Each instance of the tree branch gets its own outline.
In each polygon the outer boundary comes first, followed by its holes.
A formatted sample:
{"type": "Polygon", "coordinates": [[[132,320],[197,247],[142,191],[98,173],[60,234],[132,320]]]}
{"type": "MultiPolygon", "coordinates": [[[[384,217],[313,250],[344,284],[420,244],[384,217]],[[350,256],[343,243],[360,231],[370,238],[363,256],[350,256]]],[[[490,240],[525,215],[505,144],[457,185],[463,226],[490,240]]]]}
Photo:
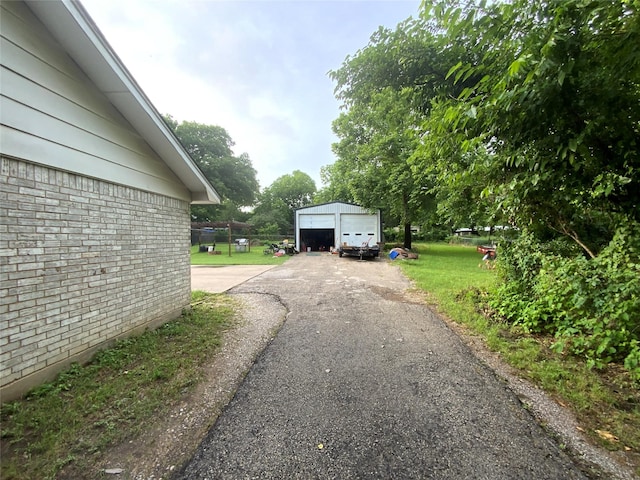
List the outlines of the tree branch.
{"type": "Polygon", "coordinates": [[[552,229],[569,237],[581,247],[593,260],[597,256],[590,250],[588,246],[581,241],[577,234],[574,230],[569,230],[564,222],[559,222],[560,226],[560,230],[552,226],[551,227],[552,229]]]}

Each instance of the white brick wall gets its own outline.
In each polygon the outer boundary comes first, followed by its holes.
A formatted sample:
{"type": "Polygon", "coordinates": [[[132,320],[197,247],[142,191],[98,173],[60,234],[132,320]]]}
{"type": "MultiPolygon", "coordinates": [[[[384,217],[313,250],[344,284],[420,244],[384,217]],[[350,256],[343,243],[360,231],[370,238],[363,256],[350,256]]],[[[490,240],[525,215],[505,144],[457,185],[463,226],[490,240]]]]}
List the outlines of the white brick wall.
{"type": "Polygon", "coordinates": [[[183,201],[64,172],[12,159],[0,158],[0,378],[3,400],[22,394],[25,390],[49,378],[72,361],[81,361],[113,339],[176,317],[190,303],[189,204],[183,201]]]}

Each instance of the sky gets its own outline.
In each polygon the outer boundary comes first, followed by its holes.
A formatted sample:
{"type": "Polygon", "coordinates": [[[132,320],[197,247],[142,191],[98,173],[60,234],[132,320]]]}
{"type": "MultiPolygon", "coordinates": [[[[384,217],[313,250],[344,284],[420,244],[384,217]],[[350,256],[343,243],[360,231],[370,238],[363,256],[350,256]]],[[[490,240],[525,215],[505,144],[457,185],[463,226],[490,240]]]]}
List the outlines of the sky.
{"type": "Polygon", "coordinates": [[[340,104],[334,96],[335,85],[327,72],[340,68],[346,57],[366,46],[372,33],[382,26],[394,29],[399,22],[418,15],[420,0],[82,0],[82,4],[152,103],[161,114],[169,114],[179,122],[190,121],[224,127],[235,143],[234,154],[248,153],[262,189],[278,178],[298,170],[308,174],[321,189],[320,168],[335,161],[330,145],[338,140],[331,131],[331,123],[338,117],[340,104]]]}

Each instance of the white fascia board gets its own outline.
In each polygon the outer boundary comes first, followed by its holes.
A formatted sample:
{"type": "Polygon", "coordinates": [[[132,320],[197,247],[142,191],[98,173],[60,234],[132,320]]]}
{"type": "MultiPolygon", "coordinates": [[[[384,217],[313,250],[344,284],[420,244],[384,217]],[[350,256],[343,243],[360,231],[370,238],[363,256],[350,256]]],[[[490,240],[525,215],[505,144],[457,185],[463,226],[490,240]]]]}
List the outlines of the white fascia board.
{"type": "Polygon", "coordinates": [[[25,0],[28,6],[84,72],[183,183],[192,194],[192,203],[205,204],[221,204],[221,198],[189,155],[108,43],[80,2],[73,0],[57,0],[53,1],[25,0]]]}

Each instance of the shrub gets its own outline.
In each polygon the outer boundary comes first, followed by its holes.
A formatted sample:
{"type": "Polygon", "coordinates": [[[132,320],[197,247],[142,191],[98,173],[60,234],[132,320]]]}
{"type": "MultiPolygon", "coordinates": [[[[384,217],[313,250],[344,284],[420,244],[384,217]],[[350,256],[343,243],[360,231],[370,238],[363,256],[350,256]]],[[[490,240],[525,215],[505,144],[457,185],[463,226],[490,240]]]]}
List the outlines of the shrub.
{"type": "Polygon", "coordinates": [[[499,270],[505,282],[491,301],[491,306],[497,314],[529,331],[553,334],[557,338],[553,348],[585,357],[590,366],[601,367],[611,362],[622,362],[636,380],[640,380],[640,227],[638,223],[630,222],[617,229],[615,236],[596,258],[588,259],[575,252],[574,248],[561,240],[540,244],[526,231],[518,240],[501,247],[499,254],[499,270]]]}
{"type": "Polygon", "coordinates": [[[394,242],[398,241],[402,237],[398,231],[397,231],[393,228],[384,228],[384,230],[383,230],[385,242],[394,242]]]}

